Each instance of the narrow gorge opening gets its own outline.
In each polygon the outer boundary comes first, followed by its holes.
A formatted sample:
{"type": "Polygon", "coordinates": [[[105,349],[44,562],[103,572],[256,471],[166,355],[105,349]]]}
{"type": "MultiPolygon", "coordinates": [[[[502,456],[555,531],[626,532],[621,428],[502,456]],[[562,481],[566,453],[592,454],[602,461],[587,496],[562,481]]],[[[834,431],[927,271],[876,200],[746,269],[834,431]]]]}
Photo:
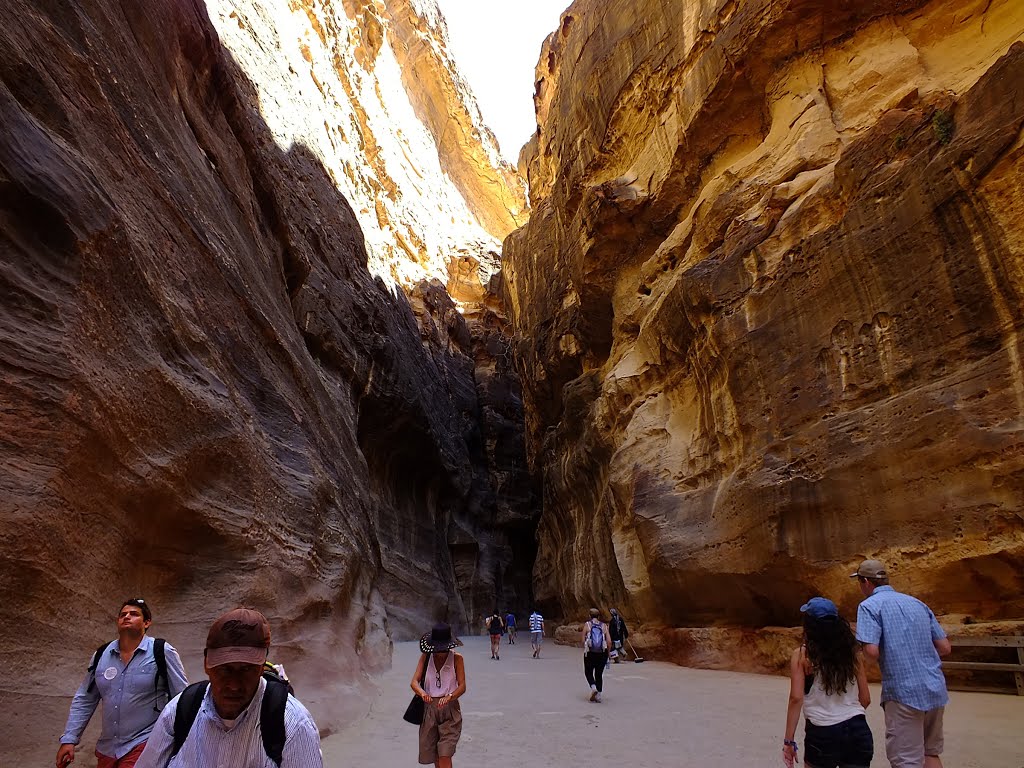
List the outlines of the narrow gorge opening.
{"type": "MultiPolygon", "coordinates": [[[[29,670],[4,700],[60,720],[87,653],[110,631],[110,605],[128,594],[145,595],[175,646],[198,671],[211,619],[237,604],[259,608],[270,618],[276,650],[328,731],[365,713],[348,709],[390,665],[394,646],[445,620],[462,636],[478,634],[488,613],[542,611],[557,642],[574,645],[591,606],[622,612],[643,655],[687,665],[776,674],[787,670],[804,600],[821,593],[852,619],[862,598],[848,576],[863,558],[885,560],[900,588],[926,601],[950,634],[1003,637],[1024,631],[1024,435],[1022,179],[1024,117],[1024,6],[1014,0],[802,3],[576,0],[569,9],[534,0],[484,12],[455,0],[8,1],[0,12],[0,518],[4,531],[0,616],[12,669],[29,670]],[[530,124],[495,139],[487,104],[518,101],[530,124]],[[512,73],[512,42],[530,51],[520,87],[478,77],[512,73]]],[[[0,728],[0,754],[51,760],[42,727],[0,728]]]]}

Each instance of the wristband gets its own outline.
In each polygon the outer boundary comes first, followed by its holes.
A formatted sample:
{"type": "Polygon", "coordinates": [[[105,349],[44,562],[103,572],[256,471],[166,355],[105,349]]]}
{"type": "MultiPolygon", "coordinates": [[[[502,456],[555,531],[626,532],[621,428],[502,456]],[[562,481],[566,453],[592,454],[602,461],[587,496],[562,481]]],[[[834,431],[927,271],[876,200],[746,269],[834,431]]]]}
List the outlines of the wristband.
{"type": "Polygon", "coordinates": [[[784,746],[790,746],[796,751],[798,750],[798,746],[795,740],[784,739],[784,746]]]}

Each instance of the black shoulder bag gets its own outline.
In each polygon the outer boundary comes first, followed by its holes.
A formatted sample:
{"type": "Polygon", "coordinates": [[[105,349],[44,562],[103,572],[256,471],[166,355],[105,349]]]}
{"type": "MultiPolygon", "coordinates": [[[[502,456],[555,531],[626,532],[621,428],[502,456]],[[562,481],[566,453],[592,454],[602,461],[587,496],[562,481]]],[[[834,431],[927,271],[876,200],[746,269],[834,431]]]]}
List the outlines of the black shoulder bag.
{"type": "MultiPolygon", "coordinates": [[[[412,724],[421,725],[424,717],[425,704],[422,698],[418,695],[414,695],[403,716],[403,720],[412,724]]],[[[432,656],[428,653],[424,661],[423,673],[420,679],[420,686],[422,690],[425,681],[427,666],[430,662],[432,656]]]]}

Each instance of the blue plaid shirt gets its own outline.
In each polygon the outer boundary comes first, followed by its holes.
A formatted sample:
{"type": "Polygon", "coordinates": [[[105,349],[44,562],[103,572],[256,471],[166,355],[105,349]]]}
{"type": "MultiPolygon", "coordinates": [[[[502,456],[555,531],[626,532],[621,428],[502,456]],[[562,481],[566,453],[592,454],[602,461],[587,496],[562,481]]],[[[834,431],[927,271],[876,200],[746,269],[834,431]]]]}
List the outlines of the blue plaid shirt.
{"type": "Polygon", "coordinates": [[[895,701],[921,711],[928,711],[942,707],[948,702],[948,694],[939,656],[933,642],[946,636],[931,610],[922,602],[911,596],[898,592],[888,585],[876,587],[871,596],[862,601],[858,609],[856,639],[863,643],[879,645],[880,651],[879,663],[882,671],[882,702],[895,701]]]}

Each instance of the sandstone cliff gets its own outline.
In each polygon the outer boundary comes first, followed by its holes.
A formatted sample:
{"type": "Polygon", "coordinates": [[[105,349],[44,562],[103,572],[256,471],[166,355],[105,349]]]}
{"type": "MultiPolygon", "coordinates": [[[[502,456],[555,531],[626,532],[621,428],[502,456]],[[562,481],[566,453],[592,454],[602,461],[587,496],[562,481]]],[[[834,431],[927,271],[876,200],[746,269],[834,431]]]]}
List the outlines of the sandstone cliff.
{"type": "Polygon", "coordinates": [[[439,617],[461,624],[492,607],[496,594],[523,601],[532,557],[533,492],[523,456],[522,406],[493,289],[499,240],[522,214],[522,188],[510,168],[487,165],[498,153],[455,73],[446,73],[442,27],[416,21],[412,6],[440,25],[430,3],[149,1],[83,0],[56,4],[13,1],[0,8],[0,528],[0,650],[17,679],[0,692],[6,725],[32,711],[30,728],[2,728],[0,752],[6,759],[51,760],[72,692],[92,648],[113,633],[113,612],[121,598],[142,593],[155,605],[155,632],[181,648],[191,676],[202,677],[199,655],[210,619],[237,603],[262,608],[272,620],[275,657],[286,663],[325,729],[364,705],[337,692],[390,662],[390,638],[409,638],[439,617]],[[408,55],[412,25],[423,40],[436,33],[433,52],[408,55]],[[427,108],[453,116],[444,127],[420,118],[427,108]]]}
{"type": "Polygon", "coordinates": [[[850,614],[860,595],[845,576],[863,556],[891,561],[894,581],[938,610],[990,619],[1024,617],[1024,371],[1021,365],[1024,285],[1024,5],[1012,0],[793,1],[576,0],[546,44],[537,69],[538,134],[520,158],[531,188],[532,220],[504,243],[506,292],[522,358],[531,458],[543,475],[544,500],[534,584],[550,611],[576,617],[591,603],[618,607],[653,626],[797,624],[797,607],[809,594],[828,593],[850,614]]]}

